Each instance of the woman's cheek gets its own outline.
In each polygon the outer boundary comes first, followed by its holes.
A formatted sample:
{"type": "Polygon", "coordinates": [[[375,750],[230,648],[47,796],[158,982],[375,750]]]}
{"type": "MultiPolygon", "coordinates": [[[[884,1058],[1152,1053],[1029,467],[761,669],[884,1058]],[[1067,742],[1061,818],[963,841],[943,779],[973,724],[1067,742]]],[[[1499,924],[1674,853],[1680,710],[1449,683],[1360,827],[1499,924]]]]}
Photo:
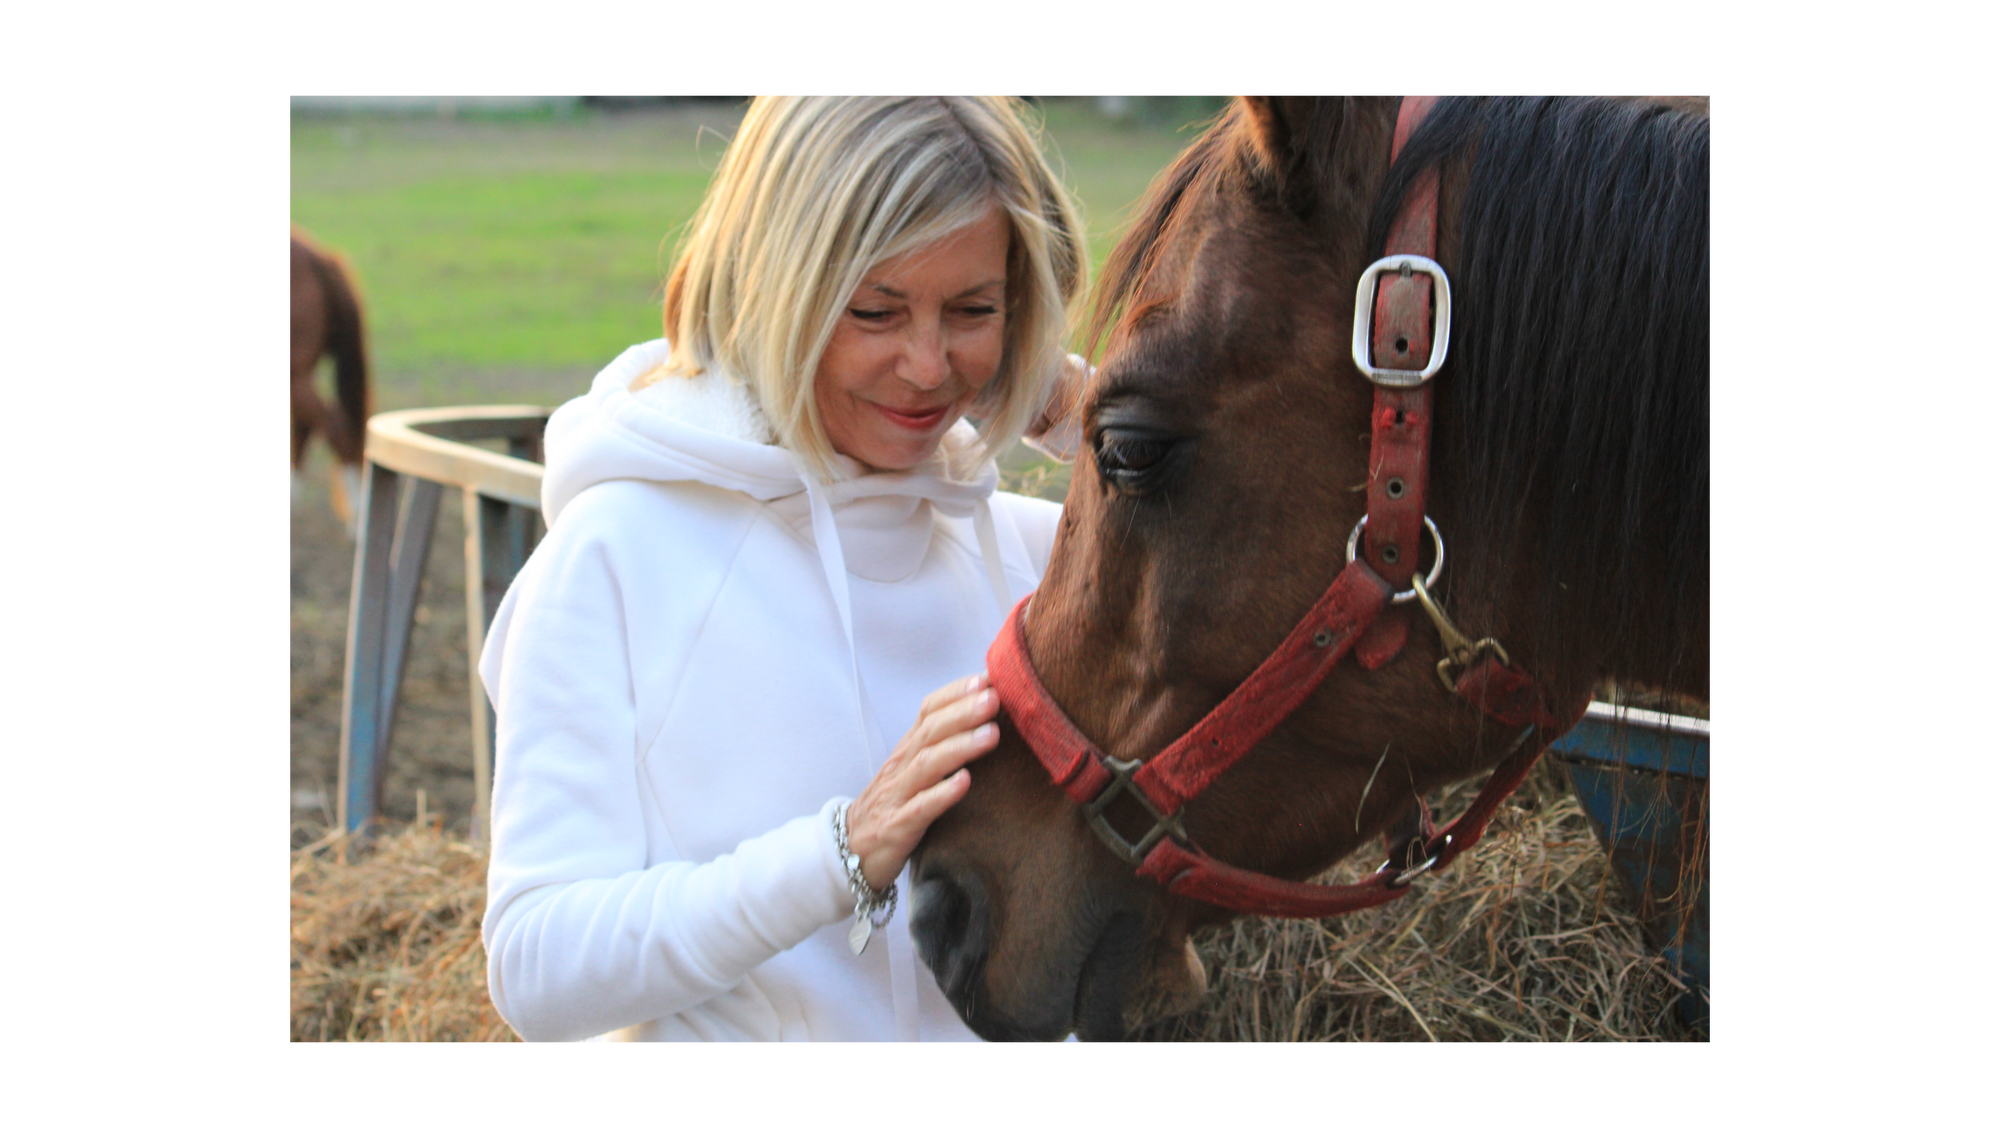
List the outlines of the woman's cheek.
{"type": "Polygon", "coordinates": [[[981,336],[974,367],[967,370],[978,390],[984,391],[996,376],[1004,353],[1004,329],[996,329],[981,336]]]}

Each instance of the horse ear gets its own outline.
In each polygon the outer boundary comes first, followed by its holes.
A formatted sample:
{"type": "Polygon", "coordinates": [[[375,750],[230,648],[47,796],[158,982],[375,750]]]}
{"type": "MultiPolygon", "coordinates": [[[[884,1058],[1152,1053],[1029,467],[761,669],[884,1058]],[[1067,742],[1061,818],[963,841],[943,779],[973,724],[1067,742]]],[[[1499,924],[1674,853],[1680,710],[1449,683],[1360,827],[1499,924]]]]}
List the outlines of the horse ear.
{"type": "Polygon", "coordinates": [[[1304,153],[1312,136],[1318,100],[1310,97],[1277,97],[1243,96],[1241,102],[1253,152],[1262,168],[1273,178],[1280,196],[1302,216],[1311,212],[1315,190],[1304,153]]]}
{"type": "Polygon", "coordinates": [[[1241,101],[1256,153],[1267,170],[1281,177],[1293,160],[1293,139],[1302,120],[1296,97],[1242,96],[1241,101]]]}

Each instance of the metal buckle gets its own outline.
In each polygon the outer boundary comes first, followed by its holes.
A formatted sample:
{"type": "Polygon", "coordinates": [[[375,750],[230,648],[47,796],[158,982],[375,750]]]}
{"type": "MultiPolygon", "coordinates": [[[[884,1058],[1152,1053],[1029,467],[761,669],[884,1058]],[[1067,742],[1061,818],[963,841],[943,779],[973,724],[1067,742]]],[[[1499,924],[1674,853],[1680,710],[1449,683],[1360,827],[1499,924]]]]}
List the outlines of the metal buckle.
{"type": "MultiPolygon", "coordinates": [[[[1422,520],[1433,541],[1436,554],[1435,562],[1421,583],[1426,586],[1434,586],[1439,578],[1444,563],[1445,549],[1440,532],[1427,514],[1422,520]]],[[[1345,554],[1347,563],[1353,563],[1357,558],[1359,541],[1368,520],[1368,515],[1364,514],[1351,532],[1347,542],[1345,554]]],[[[1419,594],[1415,586],[1416,582],[1413,577],[1413,589],[1391,594],[1390,603],[1401,604],[1417,598],[1419,594]]]]}
{"type": "Polygon", "coordinates": [[[1140,761],[1125,762],[1107,754],[1102,756],[1102,764],[1113,773],[1113,780],[1084,810],[1091,827],[1113,852],[1134,866],[1140,865],[1153,847],[1169,833],[1185,843],[1189,841],[1181,825],[1181,810],[1168,817],[1162,814],[1131,778],[1143,765],[1140,761]],[[1154,819],[1154,825],[1138,843],[1127,842],[1104,817],[1104,812],[1121,791],[1130,793],[1154,819]]]}
{"type": "MultiPolygon", "coordinates": [[[[1421,863],[1404,869],[1391,879],[1391,886],[1399,888],[1405,886],[1411,881],[1428,871],[1437,861],[1439,855],[1433,855],[1421,863]]],[[[1383,861],[1375,872],[1379,873],[1391,867],[1393,859],[1383,861]]],[[[1450,846],[1451,834],[1443,834],[1445,848],[1450,846]]]]}
{"type": "Polygon", "coordinates": [[[1427,382],[1441,367],[1447,356],[1451,316],[1450,287],[1444,269],[1432,259],[1413,254],[1398,254],[1380,259],[1364,270],[1357,288],[1351,353],[1358,368],[1372,383],[1390,387],[1415,387],[1427,382]],[[1430,357],[1422,371],[1377,368],[1372,365],[1371,343],[1377,280],[1387,272],[1426,274],[1433,279],[1433,333],[1430,357]]]}

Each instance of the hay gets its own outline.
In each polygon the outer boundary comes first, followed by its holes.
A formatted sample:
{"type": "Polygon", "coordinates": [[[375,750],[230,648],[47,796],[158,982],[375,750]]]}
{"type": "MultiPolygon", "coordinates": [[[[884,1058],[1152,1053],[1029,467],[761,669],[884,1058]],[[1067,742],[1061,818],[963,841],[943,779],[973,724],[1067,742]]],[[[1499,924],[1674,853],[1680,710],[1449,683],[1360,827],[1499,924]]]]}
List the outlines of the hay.
{"type": "MultiPolygon", "coordinates": [[[[1250,918],[1199,935],[1195,944],[1210,977],[1210,993],[1200,1009],[1146,1029],[1143,1039],[1279,1041],[1344,1040],[1685,1040],[1705,1037],[1680,1026],[1671,1007],[1684,988],[1666,964],[1645,945],[1638,919],[1558,769],[1547,761],[1498,814],[1481,845],[1439,877],[1420,884],[1400,902],[1321,922],[1250,918]]],[[[1380,862],[1379,845],[1372,845],[1326,876],[1328,880],[1357,880],[1380,862]]],[[[1470,802],[1480,782],[1476,780],[1447,797],[1447,818],[1470,802]]]]}
{"type": "Polygon", "coordinates": [[[484,908],[485,848],[448,834],[435,816],[420,816],[414,823],[388,828],[364,848],[336,831],[291,854],[291,1038],[295,1041],[517,1041],[487,998],[484,953],[479,931],[484,908]]]}
{"type": "MultiPolygon", "coordinates": [[[[1495,819],[1487,837],[1472,854],[1395,904],[1325,922],[1248,919],[1203,934],[1196,943],[1210,977],[1210,995],[1194,1013],[1153,1025],[1142,1036],[1154,1040],[1664,1040],[1701,1038],[1680,1027],[1670,1009],[1681,985],[1649,948],[1583,813],[1552,764],[1545,764],[1495,819]]],[[[382,833],[365,851],[332,834],[292,854],[292,1038],[296,1040],[515,1040],[485,995],[485,957],[478,935],[484,900],[484,848],[448,834],[432,816],[382,833]]],[[[1353,881],[1380,859],[1371,847],[1328,876],[1353,881]]],[[[1445,801],[1455,812],[1476,792],[1477,780],[1445,801]]]]}

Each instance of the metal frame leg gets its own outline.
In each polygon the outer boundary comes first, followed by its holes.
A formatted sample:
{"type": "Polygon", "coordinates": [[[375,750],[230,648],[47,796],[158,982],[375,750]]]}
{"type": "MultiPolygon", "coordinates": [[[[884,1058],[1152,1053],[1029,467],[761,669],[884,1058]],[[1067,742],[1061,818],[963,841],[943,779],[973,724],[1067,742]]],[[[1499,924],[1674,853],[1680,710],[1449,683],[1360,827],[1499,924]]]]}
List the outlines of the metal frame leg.
{"type": "Polygon", "coordinates": [[[397,522],[388,590],[378,737],[375,752],[376,763],[386,766],[399,704],[398,698],[413,620],[435,527],[443,486],[427,479],[408,477],[410,484],[397,522]]]}
{"type": "Polygon", "coordinates": [[[368,829],[380,811],[382,788],[412,621],[433,531],[442,486],[413,476],[408,495],[398,494],[404,476],[371,462],[366,468],[357,527],[357,544],[343,700],[338,825],[349,832],[368,829]]]}
{"type": "Polygon", "coordinates": [[[350,608],[340,750],[338,824],[343,831],[365,830],[379,811],[382,774],[375,747],[384,734],[383,666],[399,474],[371,461],[364,470],[350,608]]]}

